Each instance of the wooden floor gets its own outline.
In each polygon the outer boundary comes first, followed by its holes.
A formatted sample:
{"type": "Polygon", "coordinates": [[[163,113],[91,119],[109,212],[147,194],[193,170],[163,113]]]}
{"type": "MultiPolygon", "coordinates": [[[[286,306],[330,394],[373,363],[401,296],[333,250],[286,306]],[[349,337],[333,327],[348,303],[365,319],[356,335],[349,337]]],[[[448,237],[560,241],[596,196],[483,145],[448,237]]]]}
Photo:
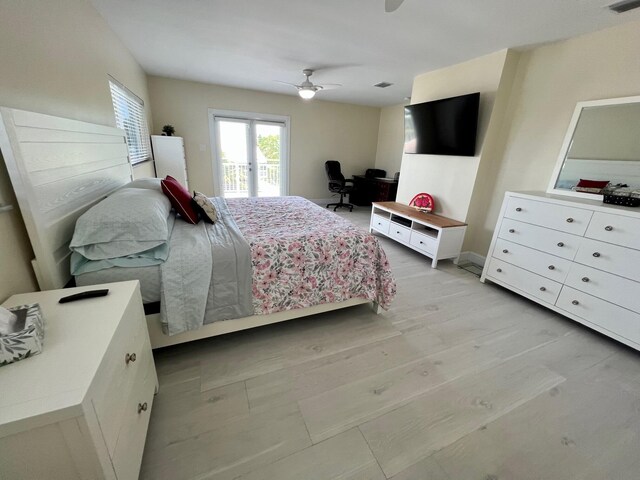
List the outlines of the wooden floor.
{"type": "MultiPolygon", "coordinates": [[[[640,354],[496,286],[480,283],[477,277],[445,261],[434,271],[428,259],[381,237],[398,282],[398,295],[390,311],[375,316],[365,305],[156,351],[160,389],[154,403],[141,474],[142,479],[234,479],[321,480],[334,479],[525,480],[529,479],[638,480],[640,476],[640,354]]],[[[363,208],[344,215],[366,228],[370,211],[363,208]]]]}

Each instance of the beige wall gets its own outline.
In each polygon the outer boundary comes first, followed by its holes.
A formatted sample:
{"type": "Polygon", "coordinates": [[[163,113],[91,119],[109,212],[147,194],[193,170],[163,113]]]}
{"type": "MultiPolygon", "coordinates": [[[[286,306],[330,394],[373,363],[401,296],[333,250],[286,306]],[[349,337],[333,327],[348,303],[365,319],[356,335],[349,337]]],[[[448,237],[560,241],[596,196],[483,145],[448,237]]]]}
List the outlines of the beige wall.
{"type": "Polygon", "coordinates": [[[426,191],[436,198],[436,212],[458,220],[466,220],[479,166],[483,156],[483,144],[488,130],[497,90],[502,77],[508,51],[504,50],[483,57],[418,76],[414,80],[411,100],[412,104],[481,91],[476,157],[467,157],[407,154],[403,154],[397,201],[407,204],[415,194],[426,191]]]}
{"type": "MultiPolygon", "coordinates": [[[[145,74],[132,56],[87,0],[61,0],[54,2],[27,0],[3,0],[0,4],[0,62],[2,72],[0,76],[0,105],[114,126],[115,121],[108,84],[108,74],[112,75],[143,99],[148,107],[148,99],[145,74]]],[[[33,254],[17,207],[10,213],[0,213],[0,302],[13,293],[35,290],[36,286],[30,263],[33,254]]],[[[3,161],[0,170],[0,189],[11,190],[3,161]]],[[[13,192],[9,191],[2,195],[14,202],[13,192]]]]}
{"type": "Polygon", "coordinates": [[[491,193],[481,213],[469,220],[478,225],[478,231],[467,237],[466,248],[486,256],[505,191],[520,190],[546,190],[560,150],[568,125],[577,102],[581,101],[629,96],[640,94],[640,71],[638,59],[638,47],[640,43],[640,21],[568,40],[547,45],[522,53],[517,69],[516,78],[503,134],[505,138],[504,146],[499,154],[499,167],[492,182],[487,182],[486,189],[491,193]]]}
{"type": "Polygon", "coordinates": [[[208,115],[209,108],[290,116],[291,123],[289,193],[313,199],[329,198],[324,162],[330,159],[340,160],[344,176],[364,173],[365,169],[375,165],[380,109],[376,108],[322,101],[318,99],[311,102],[304,101],[298,97],[150,76],[148,82],[154,117],[154,133],[159,133],[164,124],[174,125],[177,134],[184,137],[190,188],[201,191],[206,194],[217,194],[214,185],[208,115]]]}
{"type": "Polygon", "coordinates": [[[375,166],[377,168],[386,170],[388,177],[392,177],[395,173],[400,171],[402,159],[404,143],[404,111],[405,103],[381,108],[375,166]]]}

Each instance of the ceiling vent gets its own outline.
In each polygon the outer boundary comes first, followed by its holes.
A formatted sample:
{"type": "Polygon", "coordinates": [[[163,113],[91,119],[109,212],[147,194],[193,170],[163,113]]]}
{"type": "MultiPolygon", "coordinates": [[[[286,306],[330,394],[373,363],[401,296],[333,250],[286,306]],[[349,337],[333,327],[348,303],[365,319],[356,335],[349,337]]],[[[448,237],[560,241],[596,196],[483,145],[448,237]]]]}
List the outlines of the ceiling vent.
{"type": "Polygon", "coordinates": [[[617,13],[623,13],[640,7],[640,0],[623,0],[610,5],[607,8],[617,13]]]}
{"type": "MultiPolygon", "coordinates": [[[[393,85],[392,83],[386,82],[382,82],[375,84],[374,87],[382,88],[386,88],[393,85]]],[[[640,0],[637,1],[640,2],[640,0]]]]}

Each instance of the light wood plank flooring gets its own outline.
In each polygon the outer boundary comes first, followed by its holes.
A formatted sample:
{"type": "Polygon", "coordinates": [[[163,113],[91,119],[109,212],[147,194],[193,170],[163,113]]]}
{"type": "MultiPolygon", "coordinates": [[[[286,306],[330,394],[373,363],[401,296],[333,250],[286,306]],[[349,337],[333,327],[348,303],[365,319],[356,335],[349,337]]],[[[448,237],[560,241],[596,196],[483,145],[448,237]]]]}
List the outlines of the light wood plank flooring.
{"type": "MultiPolygon", "coordinates": [[[[640,472],[640,354],[492,284],[482,285],[476,277],[445,261],[434,271],[428,259],[385,238],[381,238],[398,282],[398,295],[390,311],[375,316],[365,305],[165,349],[154,353],[161,387],[154,403],[141,474],[142,479],[281,479],[512,480],[638,480],[640,472]]],[[[341,214],[364,228],[368,227],[369,210],[364,208],[341,214]]]]}

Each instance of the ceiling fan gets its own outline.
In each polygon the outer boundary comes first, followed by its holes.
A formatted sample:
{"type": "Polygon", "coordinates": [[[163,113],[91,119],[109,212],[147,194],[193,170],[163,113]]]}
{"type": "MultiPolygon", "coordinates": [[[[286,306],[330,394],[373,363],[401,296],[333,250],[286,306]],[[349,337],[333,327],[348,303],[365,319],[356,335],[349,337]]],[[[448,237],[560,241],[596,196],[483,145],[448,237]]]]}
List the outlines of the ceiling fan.
{"type": "Polygon", "coordinates": [[[395,11],[401,6],[404,1],[405,0],[385,0],[385,11],[386,13],[390,13],[395,11]]]}
{"type": "Polygon", "coordinates": [[[304,99],[310,99],[314,97],[316,93],[321,90],[325,90],[337,88],[343,86],[340,84],[326,84],[322,85],[311,83],[310,77],[315,71],[311,69],[304,69],[302,73],[306,77],[304,81],[299,85],[286,82],[277,82],[295,87],[298,91],[299,96],[304,99]]]}

